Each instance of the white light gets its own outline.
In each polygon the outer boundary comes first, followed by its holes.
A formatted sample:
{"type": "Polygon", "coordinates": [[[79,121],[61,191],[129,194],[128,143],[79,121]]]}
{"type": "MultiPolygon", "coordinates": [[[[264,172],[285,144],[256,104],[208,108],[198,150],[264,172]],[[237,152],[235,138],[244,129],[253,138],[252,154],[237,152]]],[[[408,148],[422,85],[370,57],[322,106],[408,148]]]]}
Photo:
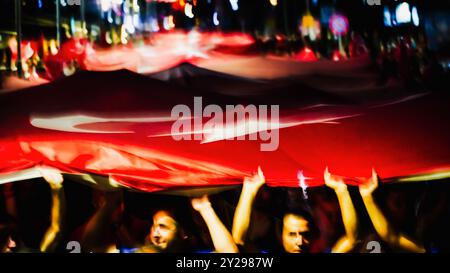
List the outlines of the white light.
{"type": "Polygon", "coordinates": [[[237,11],[239,8],[238,4],[238,0],[230,0],[231,7],[233,11],[237,11]]]}
{"type": "Polygon", "coordinates": [[[133,24],[135,28],[140,28],[140,21],[139,14],[134,14],[133,17],[133,24]]]}
{"type": "Polygon", "coordinates": [[[303,173],[303,171],[298,171],[297,175],[298,181],[299,179],[299,185],[302,190],[303,196],[306,201],[308,198],[307,192],[307,188],[308,188],[305,182],[306,178],[303,173]]]}
{"type": "Polygon", "coordinates": [[[109,0],[100,0],[100,5],[103,12],[105,12],[111,9],[111,1],[109,0]]]}
{"type": "Polygon", "coordinates": [[[273,6],[277,6],[278,2],[277,0],[270,0],[270,4],[273,6]]]}
{"type": "Polygon", "coordinates": [[[121,30],[121,43],[125,45],[126,44],[128,43],[127,37],[128,35],[126,31],[126,29],[125,25],[122,25],[121,30]]]}
{"type": "Polygon", "coordinates": [[[410,7],[408,3],[404,2],[400,4],[399,4],[396,9],[396,19],[397,23],[407,23],[411,22],[411,16],[410,7]]]}
{"type": "Polygon", "coordinates": [[[213,22],[215,26],[218,26],[220,22],[219,23],[218,16],[217,12],[214,12],[213,17],[213,22]]]}
{"type": "Polygon", "coordinates": [[[184,9],[185,14],[187,17],[192,19],[193,17],[194,19],[194,15],[192,11],[193,6],[191,4],[187,3],[185,5],[185,11],[184,9]]]}
{"type": "Polygon", "coordinates": [[[165,30],[169,30],[175,27],[174,20],[173,22],[173,17],[171,14],[170,16],[164,17],[163,22],[163,26],[165,30]]]}
{"type": "Polygon", "coordinates": [[[152,32],[158,32],[160,30],[158,20],[153,18],[152,20],[151,18],[150,24],[150,28],[152,32]]]}
{"type": "Polygon", "coordinates": [[[113,23],[112,13],[110,10],[108,13],[107,19],[109,23],[113,23]]]}
{"type": "Polygon", "coordinates": [[[415,26],[419,26],[419,17],[418,12],[416,7],[413,7],[412,10],[412,21],[415,26]]]}
{"type": "Polygon", "coordinates": [[[124,22],[125,28],[127,32],[132,34],[133,33],[135,32],[135,28],[133,22],[133,17],[130,15],[126,15],[125,18],[124,22]]]}

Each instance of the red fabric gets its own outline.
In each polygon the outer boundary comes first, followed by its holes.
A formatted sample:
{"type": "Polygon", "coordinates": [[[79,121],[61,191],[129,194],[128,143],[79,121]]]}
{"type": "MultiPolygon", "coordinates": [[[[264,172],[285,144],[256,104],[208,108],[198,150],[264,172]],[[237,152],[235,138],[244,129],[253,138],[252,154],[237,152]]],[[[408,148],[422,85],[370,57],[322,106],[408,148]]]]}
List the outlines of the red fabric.
{"type": "Polygon", "coordinates": [[[279,92],[270,92],[268,96],[252,97],[239,97],[223,94],[201,93],[204,105],[214,103],[222,106],[241,103],[270,104],[276,100],[280,105],[280,121],[310,122],[297,126],[280,129],[279,148],[272,152],[260,152],[261,141],[220,141],[204,144],[199,141],[174,141],[171,136],[157,136],[169,132],[173,122],[116,122],[81,124],[74,125],[78,129],[128,131],[133,133],[88,133],[59,131],[35,127],[30,122],[30,117],[52,117],[81,114],[104,118],[169,116],[173,106],[182,103],[192,107],[193,95],[199,95],[198,91],[183,88],[124,71],[105,73],[83,72],[72,77],[34,88],[0,95],[0,124],[2,128],[0,139],[0,173],[7,173],[26,168],[35,164],[45,164],[73,173],[86,172],[112,176],[123,185],[145,191],[153,191],[183,187],[237,184],[241,182],[244,175],[249,175],[261,165],[270,186],[298,186],[297,171],[302,170],[307,179],[308,186],[322,185],[323,170],[327,165],[332,173],[348,177],[347,183],[358,183],[358,177],[369,177],[373,166],[382,178],[404,176],[441,169],[450,170],[450,112],[448,108],[449,97],[443,95],[431,94],[401,103],[370,108],[348,104],[318,107],[305,107],[300,99],[296,100],[279,92]],[[332,123],[310,123],[319,118],[347,116],[353,116],[336,120],[332,123]]]}

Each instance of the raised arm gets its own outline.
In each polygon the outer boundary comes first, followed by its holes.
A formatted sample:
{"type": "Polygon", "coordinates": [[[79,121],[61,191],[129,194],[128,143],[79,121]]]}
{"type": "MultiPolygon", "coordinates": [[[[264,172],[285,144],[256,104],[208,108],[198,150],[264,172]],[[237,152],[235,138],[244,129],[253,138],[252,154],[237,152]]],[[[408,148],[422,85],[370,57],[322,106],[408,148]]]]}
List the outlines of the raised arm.
{"type": "Polygon", "coordinates": [[[216,214],[207,196],[206,195],[200,198],[193,198],[191,202],[194,209],[200,213],[206,224],[210,233],[214,247],[216,252],[221,253],[238,253],[238,249],[230,233],[224,225],[216,214]]]}
{"type": "Polygon", "coordinates": [[[84,249],[100,253],[107,253],[116,251],[116,246],[106,239],[106,235],[112,230],[113,220],[113,215],[115,211],[119,208],[122,203],[122,193],[114,191],[115,192],[105,192],[102,198],[103,202],[97,210],[89,220],[87,224],[83,233],[82,240],[82,245],[84,249]]]}
{"type": "Polygon", "coordinates": [[[60,172],[54,169],[45,167],[41,167],[40,170],[43,177],[47,181],[50,186],[51,190],[52,201],[51,216],[51,221],[50,225],[45,234],[41,242],[40,247],[41,252],[50,252],[55,251],[58,243],[61,238],[61,232],[63,225],[63,220],[65,217],[65,198],[63,186],[63,178],[60,172]]]}
{"type": "MultiPolygon", "coordinates": [[[[114,190],[106,191],[102,193],[98,208],[88,221],[84,229],[81,241],[82,245],[85,250],[101,253],[117,252],[116,245],[107,239],[107,234],[112,231],[113,219],[114,214],[118,209],[122,209],[123,199],[122,192],[119,188],[114,190]]],[[[117,183],[111,176],[108,181],[112,189],[117,187],[117,183]]]]}
{"type": "Polygon", "coordinates": [[[235,243],[240,245],[244,245],[247,232],[249,227],[251,214],[253,203],[258,192],[261,187],[265,182],[265,178],[260,168],[258,168],[258,173],[252,177],[248,177],[244,178],[242,190],[236,210],[233,218],[232,235],[235,243]]]}
{"type": "Polygon", "coordinates": [[[424,247],[414,242],[403,234],[396,231],[393,228],[389,223],[381,210],[376,203],[373,197],[373,193],[378,186],[378,176],[374,169],[372,171],[372,177],[367,180],[365,184],[360,186],[359,190],[367,211],[374,227],[376,231],[383,241],[394,247],[401,248],[413,252],[423,253],[425,251],[424,247]]]}
{"type": "Polygon", "coordinates": [[[351,251],[354,247],[357,239],[358,233],[358,220],[355,208],[349,193],[347,187],[342,178],[333,175],[329,173],[328,168],[325,169],[324,176],[324,180],[326,185],[334,190],[337,196],[337,197],[341,211],[342,219],[344,226],[346,234],[338,240],[332,249],[332,253],[345,253],[351,251]]]}

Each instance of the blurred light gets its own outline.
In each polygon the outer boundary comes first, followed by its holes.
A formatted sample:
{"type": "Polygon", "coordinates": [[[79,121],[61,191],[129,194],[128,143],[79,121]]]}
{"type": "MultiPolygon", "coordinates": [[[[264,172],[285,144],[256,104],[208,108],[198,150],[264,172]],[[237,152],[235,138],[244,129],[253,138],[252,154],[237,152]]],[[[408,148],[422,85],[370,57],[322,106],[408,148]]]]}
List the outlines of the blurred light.
{"type": "Polygon", "coordinates": [[[419,182],[437,180],[446,179],[450,178],[450,171],[441,171],[443,172],[439,172],[427,174],[418,175],[404,178],[399,179],[399,181],[404,182],[419,182]]]}
{"type": "Polygon", "coordinates": [[[237,11],[239,8],[238,4],[238,0],[230,0],[230,3],[233,11],[237,11]]]}
{"type": "Polygon", "coordinates": [[[303,173],[303,171],[298,171],[297,177],[299,181],[299,185],[302,190],[303,196],[306,201],[308,199],[307,190],[308,187],[305,182],[306,178],[303,173]]]}
{"type": "Polygon", "coordinates": [[[160,30],[158,20],[154,18],[152,20],[151,18],[150,24],[150,28],[152,32],[158,32],[160,30]]]}
{"type": "Polygon", "coordinates": [[[164,17],[163,22],[163,26],[165,30],[169,30],[175,27],[174,20],[173,22],[173,17],[171,14],[170,16],[164,17]]]}
{"type": "Polygon", "coordinates": [[[108,13],[107,19],[109,23],[113,23],[113,21],[112,14],[111,9],[108,13]]]}
{"type": "Polygon", "coordinates": [[[42,7],[42,0],[38,0],[38,8],[41,9],[42,7]]]}
{"type": "Polygon", "coordinates": [[[121,43],[125,45],[128,43],[127,36],[128,36],[127,33],[125,25],[122,25],[121,30],[121,43]]]}
{"type": "Polygon", "coordinates": [[[397,6],[395,14],[396,14],[396,19],[397,23],[407,23],[411,22],[411,16],[410,7],[408,3],[404,2],[397,6]]]}
{"type": "Polygon", "coordinates": [[[111,0],[100,0],[100,3],[101,9],[104,13],[105,12],[111,9],[112,8],[112,4],[111,0]]]}
{"type": "Polygon", "coordinates": [[[126,15],[124,21],[124,25],[127,32],[133,34],[135,32],[135,28],[133,22],[133,17],[130,15],[126,15]]]}
{"type": "Polygon", "coordinates": [[[308,13],[302,17],[301,23],[300,30],[303,36],[307,36],[313,41],[317,39],[320,35],[321,30],[320,23],[317,19],[316,21],[315,18],[308,13]]]}
{"type": "Polygon", "coordinates": [[[28,42],[25,47],[23,59],[27,60],[28,59],[32,57],[34,53],[33,48],[32,50],[31,44],[32,43],[28,42]]]}
{"type": "Polygon", "coordinates": [[[68,5],[67,4],[65,0],[60,0],[60,4],[64,7],[68,5]]]}
{"type": "Polygon", "coordinates": [[[315,54],[310,48],[306,47],[305,47],[296,55],[295,59],[304,62],[313,62],[317,61],[317,58],[315,54]]]}
{"type": "Polygon", "coordinates": [[[388,7],[386,5],[384,8],[384,25],[390,27],[392,26],[391,18],[391,14],[388,7]]]}
{"type": "Polygon", "coordinates": [[[191,4],[187,3],[185,4],[185,8],[184,10],[185,14],[187,17],[192,19],[193,17],[194,19],[194,15],[192,11],[193,6],[191,4]]]}
{"type": "Polygon", "coordinates": [[[420,22],[418,12],[416,7],[413,7],[412,10],[412,21],[415,26],[419,26],[419,20],[420,22]]]}
{"type": "Polygon", "coordinates": [[[214,12],[213,17],[213,22],[215,26],[218,26],[220,22],[219,23],[218,17],[218,13],[216,12],[214,12]]]}
{"type": "Polygon", "coordinates": [[[333,52],[332,59],[333,61],[337,62],[344,59],[344,55],[343,57],[342,54],[338,51],[340,50],[336,50],[333,52]]]}
{"type": "Polygon", "coordinates": [[[140,21],[139,14],[134,14],[133,17],[133,24],[135,28],[140,28],[140,21]]]}
{"type": "Polygon", "coordinates": [[[306,28],[310,27],[313,27],[314,25],[315,20],[314,17],[309,14],[308,14],[302,17],[302,27],[306,28]]]}
{"type": "Polygon", "coordinates": [[[108,44],[112,44],[113,42],[112,38],[110,37],[112,36],[111,32],[107,31],[105,34],[105,39],[108,44]]]}
{"type": "Polygon", "coordinates": [[[277,6],[278,2],[277,0],[270,0],[270,4],[273,6],[277,6]]]}
{"type": "Polygon", "coordinates": [[[56,40],[52,39],[51,41],[50,39],[50,52],[53,56],[58,54],[58,49],[56,45],[56,40]]]}
{"type": "Polygon", "coordinates": [[[333,34],[337,36],[344,35],[348,32],[349,26],[348,20],[345,16],[338,14],[333,14],[330,19],[329,24],[329,26],[333,34]]]}

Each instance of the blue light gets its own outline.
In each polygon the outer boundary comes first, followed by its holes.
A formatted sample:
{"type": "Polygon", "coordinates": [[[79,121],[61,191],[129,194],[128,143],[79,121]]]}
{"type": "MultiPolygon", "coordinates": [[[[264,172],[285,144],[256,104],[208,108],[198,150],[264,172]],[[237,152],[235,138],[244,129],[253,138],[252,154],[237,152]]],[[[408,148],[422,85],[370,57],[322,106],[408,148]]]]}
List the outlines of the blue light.
{"type": "Polygon", "coordinates": [[[385,6],[384,9],[384,25],[388,27],[392,27],[391,16],[391,14],[388,7],[385,6]]]}
{"type": "Polygon", "coordinates": [[[419,17],[418,12],[416,7],[413,7],[412,10],[412,21],[415,26],[419,26],[419,17]]]}
{"type": "Polygon", "coordinates": [[[218,19],[218,13],[216,12],[214,12],[213,17],[213,22],[215,26],[218,26],[220,23],[218,19]]]}
{"type": "Polygon", "coordinates": [[[230,3],[233,11],[237,11],[239,9],[238,0],[230,0],[230,3]]]}
{"type": "Polygon", "coordinates": [[[41,9],[42,7],[42,0],[38,0],[38,8],[41,9]]]}

